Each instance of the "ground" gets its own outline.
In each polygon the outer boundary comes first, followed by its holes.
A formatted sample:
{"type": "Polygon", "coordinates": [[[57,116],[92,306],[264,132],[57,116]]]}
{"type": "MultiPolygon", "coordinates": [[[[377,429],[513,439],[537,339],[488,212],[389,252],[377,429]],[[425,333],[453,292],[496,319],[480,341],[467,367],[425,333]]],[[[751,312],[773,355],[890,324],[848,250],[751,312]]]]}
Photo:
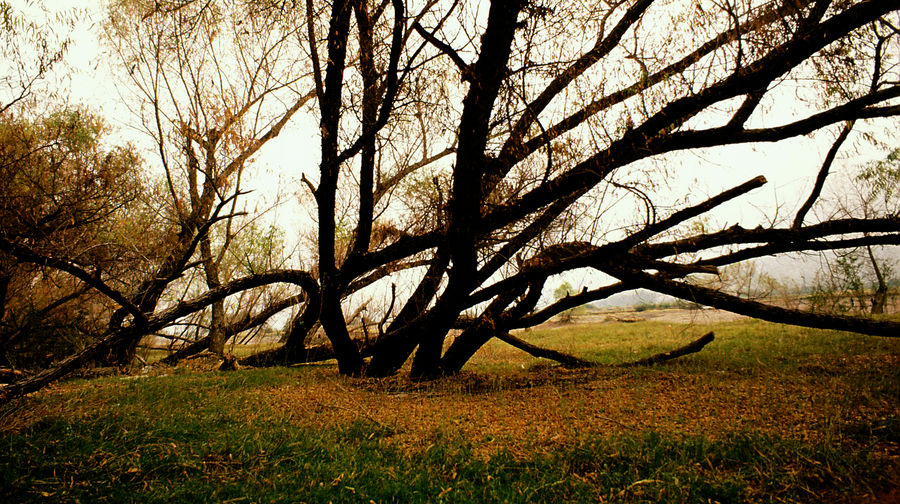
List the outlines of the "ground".
{"type": "Polygon", "coordinates": [[[100,494],[112,500],[180,501],[244,499],[251,502],[553,502],[896,502],[900,471],[900,344],[895,340],[781,326],[704,310],[688,313],[693,324],[678,323],[684,313],[646,311],[549,325],[518,334],[529,341],[608,364],[629,361],[685,343],[712,329],[717,339],[701,352],[662,366],[634,369],[607,367],[573,372],[524,354],[500,342],[491,342],[459,376],[418,384],[399,376],[381,380],[340,378],[331,363],[270,370],[202,371],[213,364],[198,358],[185,367],[153,369],[152,374],[65,382],[0,411],[0,482],[13,501],[92,500],[100,494]]]}

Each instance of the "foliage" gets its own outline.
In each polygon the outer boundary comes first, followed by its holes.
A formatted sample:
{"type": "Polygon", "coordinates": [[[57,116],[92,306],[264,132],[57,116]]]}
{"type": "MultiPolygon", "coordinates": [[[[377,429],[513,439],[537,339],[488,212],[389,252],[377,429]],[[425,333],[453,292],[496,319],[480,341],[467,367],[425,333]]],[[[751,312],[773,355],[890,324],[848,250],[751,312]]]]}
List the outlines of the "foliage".
{"type": "MultiPolygon", "coordinates": [[[[89,112],[79,109],[63,109],[43,117],[31,118],[8,110],[0,115],[0,191],[5,195],[0,204],[0,236],[7,244],[16,243],[30,254],[47,257],[62,257],[84,269],[100,272],[120,282],[127,282],[151,252],[144,241],[153,233],[146,231],[151,222],[138,218],[142,208],[141,160],[129,146],[108,148],[103,143],[107,132],[101,120],[89,112]]],[[[0,316],[0,343],[3,362],[21,367],[41,367],[83,348],[99,334],[112,308],[108,299],[88,290],[83,283],[59,271],[24,261],[11,254],[0,252],[0,316]]]]}
{"type": "Polygon", "coordinates": [[[51,22],[39,19],[31,19],[12,3],[4,0],[0,2],[0,113],[4,113],[30,101],[34,103],[33,97],[40,94],[43,99],[52,98],[54,92],[47,86],[43,85],[44,81],[61,62],[68,49],[70,42],[65,33],[73,28],[78,19],[78,11],[71,10],[57,14],[51,22]]]}
{"type": "Polygon", "coordinates": [[[900,148],[888,154],[884,159],[875,161],[861,167],[855,177],[855,181],[860,185],[859,190],[863,205],[867,207],[870,212],[879,210],[895,215],[900,212],[900,172],[900,148]]]}

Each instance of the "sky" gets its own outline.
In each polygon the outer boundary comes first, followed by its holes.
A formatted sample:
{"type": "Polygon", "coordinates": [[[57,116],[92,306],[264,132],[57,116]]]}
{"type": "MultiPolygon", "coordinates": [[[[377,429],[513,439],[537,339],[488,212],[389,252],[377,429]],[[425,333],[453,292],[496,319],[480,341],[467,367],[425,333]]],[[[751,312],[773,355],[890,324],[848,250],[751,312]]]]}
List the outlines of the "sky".
{"type": "MultiPolygon", "coordinates": [[[[668,181],[670,193],[677,196],[691,194],[696,202],[757,176],[764,175],[769,184],[718,208],[712,216],[712,222],[723,227],[739,223],[746,228],[771,224],[772,218],[789,219],[808,194],[826,152],[840,126],[834,126],[816,134],[812,141],[804,137],[773,144],[707,149],[673,157],[671,161],[680,177],[668,181]]],[[[117,137],[132,142],[148,151],[148,160],[153,158],[152,147],[143,136],[129,126],[133,118],[123,106],[115,80],[108,72],[104,54],[97,39],[103,14],[99,2],[86,0],[49,0],[42,2],[15,0],[8,3],[38,17],[43,10],[52,13],[76,8],[84,12],[71,35],[72,44],[65,57],[65,72],[61,72],[59,84],[66,92],[69,104],[82,104],[100,111],[115,129],[117,137]]],[[[276,186],[289,192],[300,188],[300,174],[313,175],[317,169],[318,141],[317,125],[310,115],[299,114],[298,118],[257,156],[258,170],[248,185],[262,198],[260,207],[268,206],[276,186]]],[[[841,171],[881,157],[886,153],[862,142],[859,135],[854,135],[839,157],[837,166],[841,171]]],[[[284,229],[295,229],[310,226],[309,209],[303,209],[293,200],[269,215],[284,229]]],[[[815,270],[811,264],[775,260],[766,262],[776,275],[791,277],[811,276],[815,270]]],[[[787,122],[803,114],[802,104],[769,111],[769,119],[787,122]]],[[[566,278],[575,285],[595,284],[603,280],[577,271],[566,278]]],[[[834,176],[829,179],[829,191],[841,192],[840,177],[834,176]]],[[[888,133],[876,132],[882,137],[888,133]]]]}

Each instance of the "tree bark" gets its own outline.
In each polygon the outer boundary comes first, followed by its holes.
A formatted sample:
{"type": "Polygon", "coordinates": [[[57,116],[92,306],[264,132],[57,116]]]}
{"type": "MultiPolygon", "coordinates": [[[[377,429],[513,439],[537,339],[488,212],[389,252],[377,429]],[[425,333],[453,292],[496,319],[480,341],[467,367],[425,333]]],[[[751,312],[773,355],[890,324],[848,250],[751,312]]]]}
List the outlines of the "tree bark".
{"type": "MultiPolygon", "coordinates": [[[[225,339],[225,315],[224,300],[215,301],[211,306],[211,315],[209,327],[209,350],[214,353],[221,356],[224,355],[225,339]]],[[[214,257],[212,251],[209,236],[202,238],[200,245],[201,253],[201,257],[206,278],[207,287],[212,289],[220,286],[219,270],[217,262],[214,257]]]]}
{"type": "Polygon", "coordinates": [[[871,301],[871,313],[874,315],[879,315],[884,313],[887,302],[888,287],[884,277],[879,267],[871,246],[867,245],[866,250],[876,276],[877,286],[871,301]]]}

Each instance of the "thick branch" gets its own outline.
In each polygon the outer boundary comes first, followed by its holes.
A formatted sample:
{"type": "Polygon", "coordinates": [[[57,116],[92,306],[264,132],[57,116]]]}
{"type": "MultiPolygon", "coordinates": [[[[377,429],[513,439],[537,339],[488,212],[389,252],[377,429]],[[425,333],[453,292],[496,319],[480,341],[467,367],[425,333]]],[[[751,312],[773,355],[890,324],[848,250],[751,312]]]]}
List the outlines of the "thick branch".
{"type": "Polygon", "coordinates": [[[706,345],[714,340],[714,332],[709,332],[698,339],[682,347],[669,351],[661,353],[633,362],[621,364],[617,367],[626,367],[649,366],[675,359],[686,355],[698,352],[703,349],[706,345]]]}
{"type": "Polygon", "coordinates": [[[648,225],[643,229],[612,245],[617,245],[626,250],[644,241],[689,219],[703,214],[718,206],[761,186],[767,182],[764,176],[758,176],[738,186],[723,192],[697,205],[676,212],[661,221],[648,225]]]}
{"type": "Polygon", "coordinates": [[[458,67],[462,75],[462,80],[467,81],[471,81],[472,77],[472,71],[469,66],[452,47],[440,40],[433,34],[429,32],[417,21],[412,24],[412,28],[424,39],[443,53],[450,58],[453,63],[458,67]]]}
{"type": "Polygon", "coordinates": [[[773,243],[744,249],[695,262],[696,265],[709,265],[718,267],[746,260],[790,252],[804,252],[847,249],[876,245],[900,245],[900,234],[888,234],[838,240],[822,240],[773,243]]]}
{"type": "Polygon", "coordinates": [[[713,289],[670,280],[639,271],[613,267],[606,267],[604,271],[623,280],[654,291],[760,319],[773,322],[815,328],[841,330],[871,335],[889,337],[900,337],[900,322],[857,317],[815,313],[783,308],[745,299],[713,289]]]}
{"type": "MultiPolygon", "coordinates": [[[[603,365],[560,352],[535,346],[508,333],[500,333],[495,337],[535,357],[548,359],[558,362],[567,368],[582,368],[601,367],[603,365]]],[[[632,362],[620,364],[615,367],[629,367],[650,366],[668,361],[687,355],[701,351],[706,345],[714,340],[714,333],[710,332],[698,339],[684,346],[632,362]]]]}
{"type": "Polygon", "coordinates": [[[535,357],[548,359],[558,362],[568,368],[580,368],[597,367],[597,364],[565,353],[539,347],[529,343],[508,333],[501,332],[494,335],[499,339],[535,357]]]}
{"type": "Polygon", "coordinates": [[[644,256],[660,258],[685,253],[691,253],[716,247],[757,243],[768,243],[776,252],[780,246],[785,251],[800,250],[790,242],[808,242],[815,244],[812,240],[835,235],[863,233],[900,233],[900,216],[874,219],[861,219],[855,218],[831,220],[797,229],[783,228],[761,228],[747,229],[736,225],[721,231],[662,243],[644,244],[635,248],[634,252],[644,256]]]}

